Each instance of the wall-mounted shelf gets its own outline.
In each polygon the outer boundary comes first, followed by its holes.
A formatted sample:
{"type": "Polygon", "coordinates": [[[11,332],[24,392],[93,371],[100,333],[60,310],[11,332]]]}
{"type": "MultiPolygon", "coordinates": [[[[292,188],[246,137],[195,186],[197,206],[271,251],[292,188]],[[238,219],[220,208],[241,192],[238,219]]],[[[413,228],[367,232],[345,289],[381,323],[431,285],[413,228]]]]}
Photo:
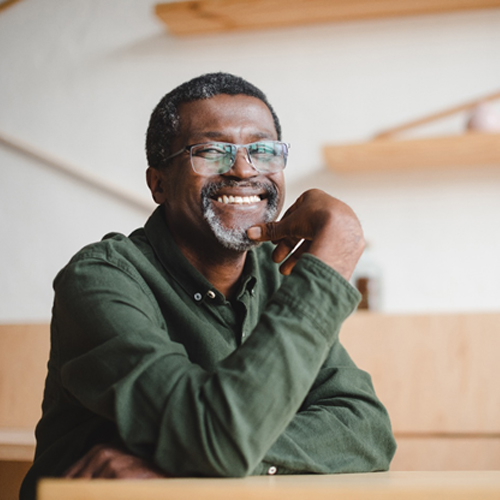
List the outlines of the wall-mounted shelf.
{"type": "Polygon", "coordinates": [[[328,167],[334,171],[346,173],[412,168],[433,168],[454,167],[478,165],[500,165],[500,134],[494,133],[474,133],[470,132],[462,135],[405,140],[379,139],[361,143],[324,146],[324,154],[328,167]]]}
{"type": "Polygon", "coordinates": [[[460,135],[429,137],[413,139],[397,139],[398,134],[461,112],[474,110],[478,111],[488,101],[500,99],[500,91],[423,117],[384,131],[376,135],[372,141],[348,144],[326,145],[323,150],[327,166],[331,169],[339,172],[350,173],[369,170],[374,171],[411,168],[435,168],[479,165],[483,166],[500,165],[500,132],[497,125],[496,130],[475,130],[469,121],[467,128],[472,130],[460,135]]]}
{"type": "Polygon", "coordinates": [[[156,4],[155,13],[168,27],[170,33],[177,35],[187,35],[270,28],[330,22],[348,21],[352,20],[440,13],[446,12],[500,7],[500,0],[325,0],[195,0],[156,4]]]}

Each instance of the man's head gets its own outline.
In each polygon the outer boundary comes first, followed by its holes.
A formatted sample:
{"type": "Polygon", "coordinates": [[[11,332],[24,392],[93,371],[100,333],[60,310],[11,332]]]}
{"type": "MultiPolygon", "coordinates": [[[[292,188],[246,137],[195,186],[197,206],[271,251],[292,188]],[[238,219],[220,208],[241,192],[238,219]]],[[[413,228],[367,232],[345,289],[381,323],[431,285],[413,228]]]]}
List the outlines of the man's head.
{"type": "Polygon", "coordinates": [[[168,157],[173,153],[171,141],[178,134],[180,125],[179,108],[181,104],[210,98],[220,94],[235,95],[247,95],[261,100],[268,108],[272,116],[278,139],[281,139],[281,126],[278,118],[263,92],[253,85],[242,78],[226,73],[219,72],[202,75],[182,84],[164,96],[153,111],[150,120],[146,138],[146,151],[149,166],[157,169],[167,165],[168,157]]]}
{"type": "MultiPolygon", "coordinates": [[[[281,134],[278,118],[262,92],[242,79],[231,75],[217,73],[200,77],[182,85],[165,96],[152,114],[147,140],[147,149],[150,166],[148,170],[148,183],[156,202],[163,205],[171,232],[180,245],[192,252],[201,252],[212,243],[229,250],[241,252],[255,245],[246,235],[246,230],[251,226],[274,220],[281,210],[284,194],[283,172],[279,169],[258,168],[258,152],[232,146],[257,143],[277,144],[281,134]],[[200,171],[197,161],[201,161],[192,145],[215,143],[226,143],[225,149],[233,151],[228,163],[219,170],[200,171]]],[[[204,151],[202,155],[212,155],[212,149],[204,151]]]]}

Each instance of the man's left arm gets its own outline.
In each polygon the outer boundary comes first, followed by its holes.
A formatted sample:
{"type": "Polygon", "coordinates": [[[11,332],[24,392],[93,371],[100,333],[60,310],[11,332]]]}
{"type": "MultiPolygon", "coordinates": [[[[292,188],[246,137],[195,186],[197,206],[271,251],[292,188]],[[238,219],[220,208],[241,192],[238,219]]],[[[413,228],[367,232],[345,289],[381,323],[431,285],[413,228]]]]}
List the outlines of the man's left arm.
{"type": "Polygon", "coordinates": [[[254,474],[276,473],[280,474],[364,472],[387,470],[396,448],[387,411],[376,396],[370,377],[367,373],[357,368],[338,340],[333,346],[310,391],[299,411],[284,432],[272,446],[257,469],[254,474]]]}

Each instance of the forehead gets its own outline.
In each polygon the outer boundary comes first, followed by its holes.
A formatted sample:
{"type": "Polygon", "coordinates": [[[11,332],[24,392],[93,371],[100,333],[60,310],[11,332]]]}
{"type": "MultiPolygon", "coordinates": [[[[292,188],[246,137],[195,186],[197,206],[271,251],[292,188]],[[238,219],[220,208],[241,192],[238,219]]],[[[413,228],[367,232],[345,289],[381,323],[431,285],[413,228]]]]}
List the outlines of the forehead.
{"type": "Polygon", "coordinates": [[[180,126],[179,135],[185,139],[210,138],[216,138],[220,136],[220,141],[225,136],[250,136],[278,139],[272,115],[265,103],[257,98],[245,95],[234,95],[221,94],[208,99],[199,100],[181,104],[179,108],[180,126]]]}

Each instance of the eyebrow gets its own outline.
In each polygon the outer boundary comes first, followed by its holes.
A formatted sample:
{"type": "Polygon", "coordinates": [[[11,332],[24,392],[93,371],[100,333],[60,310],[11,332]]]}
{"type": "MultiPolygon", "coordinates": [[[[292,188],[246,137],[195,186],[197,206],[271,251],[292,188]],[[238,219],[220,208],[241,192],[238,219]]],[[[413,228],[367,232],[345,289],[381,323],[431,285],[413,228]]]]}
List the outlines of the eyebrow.
{"type": "MultiPolygon", "coordinates": [[[[191,135],[191,140],[200,140],[207,139],[216,140],[222,142],[229,142],[225,139],[227,138],[227,134],[217,131],[207,131],[205,132],[195,133],[191,135]]],[[[257,141],[263,139],[271,140],[275,140],[275,138],[272,134],[265,132],[255,132],[250,134],[254,141],[257,141]]]]}

